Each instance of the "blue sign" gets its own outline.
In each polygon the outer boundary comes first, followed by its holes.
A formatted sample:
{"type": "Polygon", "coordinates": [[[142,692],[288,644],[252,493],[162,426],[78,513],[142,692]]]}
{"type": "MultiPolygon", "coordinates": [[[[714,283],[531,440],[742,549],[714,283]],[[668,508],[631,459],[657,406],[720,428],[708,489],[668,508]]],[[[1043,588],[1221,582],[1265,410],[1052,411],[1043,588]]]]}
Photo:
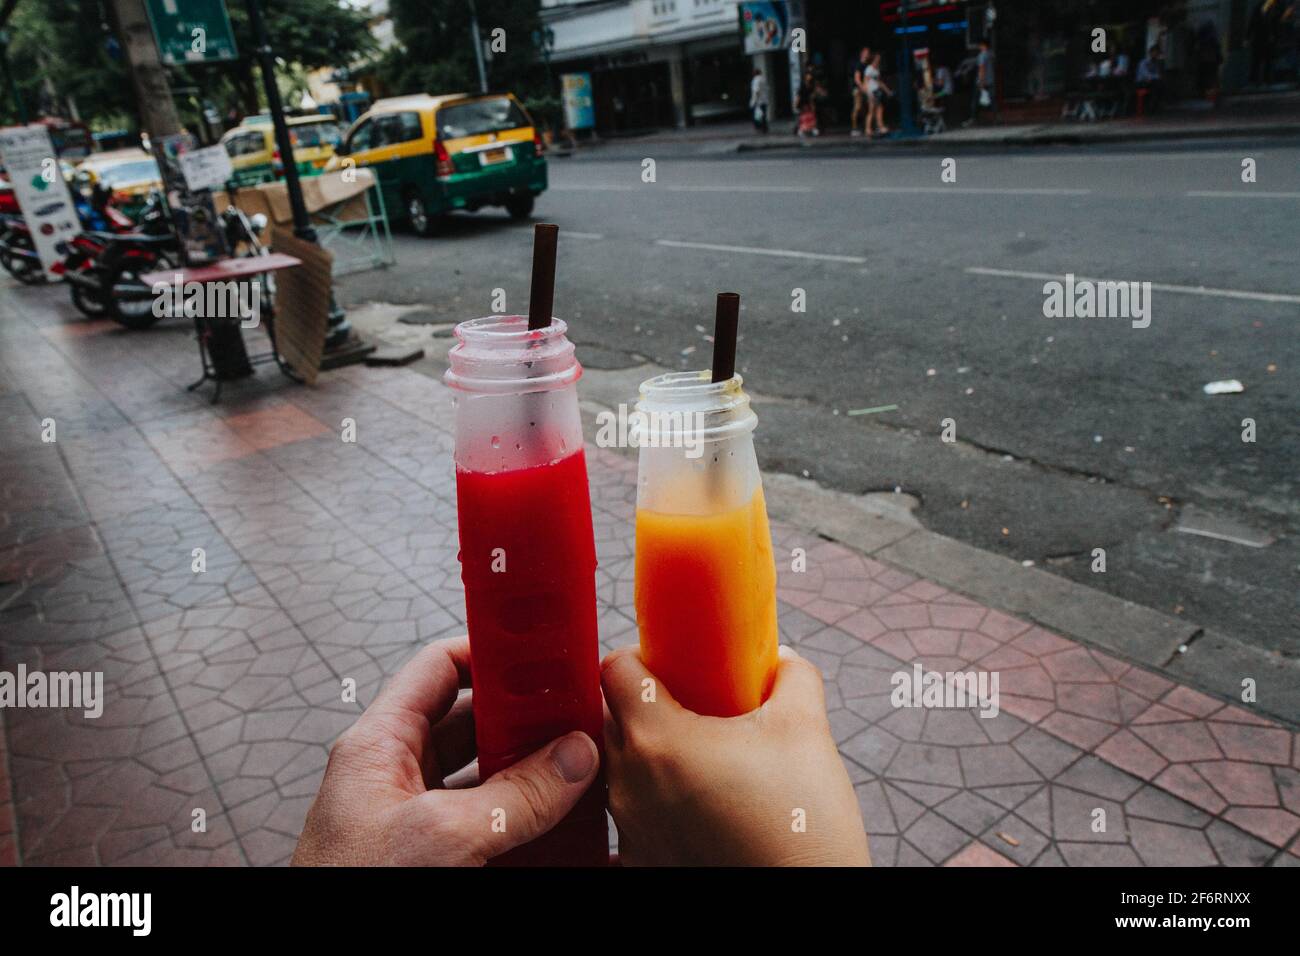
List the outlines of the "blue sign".
{"type": "Polygon", "coordinates": [[[594,129],[596,123],[591,73],[567,73],[561,75],[563,104],[567,126],[572,130],[594,129]]]}

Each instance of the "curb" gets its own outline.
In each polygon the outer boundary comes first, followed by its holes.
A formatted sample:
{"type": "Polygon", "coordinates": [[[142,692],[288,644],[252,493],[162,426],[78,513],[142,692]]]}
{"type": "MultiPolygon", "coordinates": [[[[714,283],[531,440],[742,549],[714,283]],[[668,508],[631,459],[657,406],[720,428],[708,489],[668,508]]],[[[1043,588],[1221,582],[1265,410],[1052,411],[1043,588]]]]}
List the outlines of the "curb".
{"type": "Polygon", "coordinates": [[[1286,122],[1200,129],[1186,127],[1112,130],[1097,128],[1093,131],[1054,130],[1014,133],[977,139],[949,139],[930,137],[907,139],[868,140],[864,138],[820,139],[809,141],[743,141],[736,143],[733,150],[738,153],[780,150],[804,150],[847,149],[870,151],[880,147],[946,151],[997,148],[1012,146],[1087,145],[1107,145],[1116,143],[1216,139],[1236,139],[1266,136],[1300,136],[1300,122],[1286,122]]]}

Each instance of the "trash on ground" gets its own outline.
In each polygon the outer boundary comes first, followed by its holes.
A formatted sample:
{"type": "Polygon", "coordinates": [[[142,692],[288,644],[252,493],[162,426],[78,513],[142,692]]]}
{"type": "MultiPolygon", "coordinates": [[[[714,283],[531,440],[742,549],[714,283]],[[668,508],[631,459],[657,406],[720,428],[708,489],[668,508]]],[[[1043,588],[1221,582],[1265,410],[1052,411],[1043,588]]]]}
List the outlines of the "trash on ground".
{"type": "Polygon", "coordinates": [[[1244,392],[1244,387],[1239,380],[1233,379],[1231,380],[1222,380],[1208,383],[1202,388],[1206,395],[1230,394],[1244,392]]]}

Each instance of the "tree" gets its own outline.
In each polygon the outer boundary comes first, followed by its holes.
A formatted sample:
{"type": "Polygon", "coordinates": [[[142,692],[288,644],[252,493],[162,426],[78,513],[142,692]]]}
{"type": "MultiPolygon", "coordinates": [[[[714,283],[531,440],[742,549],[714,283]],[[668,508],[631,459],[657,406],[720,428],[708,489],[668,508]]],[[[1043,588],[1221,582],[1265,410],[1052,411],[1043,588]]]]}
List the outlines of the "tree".
{"type": "MultiPolygon", "coordinates": [[[[384,85],[394,93],[430,92],[437,93],[476,91],[478,86],[477,70],[472,42],[469,0],[391,0],[390,9],[399,46],[388,50],[380,65],[379,76],[384,85]]],[[[476,0],[480,33],[490,45],[495,30],[504,31],[497,35],[498,45],[504,41],[505,51],[493,52],[487,66],[489,88],[509,90],[524,98],[544,92],[545,75],[531,37],[540,24],[538,0],[476,0]]]]}
{"type": "MultiPolygon", "coordinates": [[[[20,0],[9,25],[11,65],[30,115],[61,115],[80,119],[99,129],[137,126],[138,113],[122,49],[124,41],[105,0],[20,0]]],[[[347,66],[370,55],[376,48],[364,13],[339,4],[338,0],[261,0],[264,16],[277,56],[287,63],[310,69],[347,66]]],[[[173,90],[188,87],[201,89],[203,97],[221,107],[235,105],[245,114],[258,112],[260,102],[252,55],[253,45],[245,0],[226,0],[241,59],[231,63],[170,69],[173,90]]],[[[196,120],[193,104],[183,99],[176,104],[189,125],[196,120]]],[[[12,122],[15,110],[6,96],[0,115],[12,122]]]]}

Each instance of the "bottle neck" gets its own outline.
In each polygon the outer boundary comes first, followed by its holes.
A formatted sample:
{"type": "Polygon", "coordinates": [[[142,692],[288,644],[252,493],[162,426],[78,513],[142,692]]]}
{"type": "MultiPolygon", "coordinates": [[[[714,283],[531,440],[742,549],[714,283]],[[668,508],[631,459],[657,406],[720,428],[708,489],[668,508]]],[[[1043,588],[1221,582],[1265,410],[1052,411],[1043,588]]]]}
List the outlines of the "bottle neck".
{"type": "Polygon", "coordinates": [[[546,328],[529,330],[526,316],[495,315],[460,323],[455,329],[457,344],[449,351],[449,368],[444,377],[445,385],[469,393],[505,395],[550,391],[572,385],[581,377],[582,369],[575,356],[573,344],[566,338],[567,324],[554,317],[546,328]]]}

